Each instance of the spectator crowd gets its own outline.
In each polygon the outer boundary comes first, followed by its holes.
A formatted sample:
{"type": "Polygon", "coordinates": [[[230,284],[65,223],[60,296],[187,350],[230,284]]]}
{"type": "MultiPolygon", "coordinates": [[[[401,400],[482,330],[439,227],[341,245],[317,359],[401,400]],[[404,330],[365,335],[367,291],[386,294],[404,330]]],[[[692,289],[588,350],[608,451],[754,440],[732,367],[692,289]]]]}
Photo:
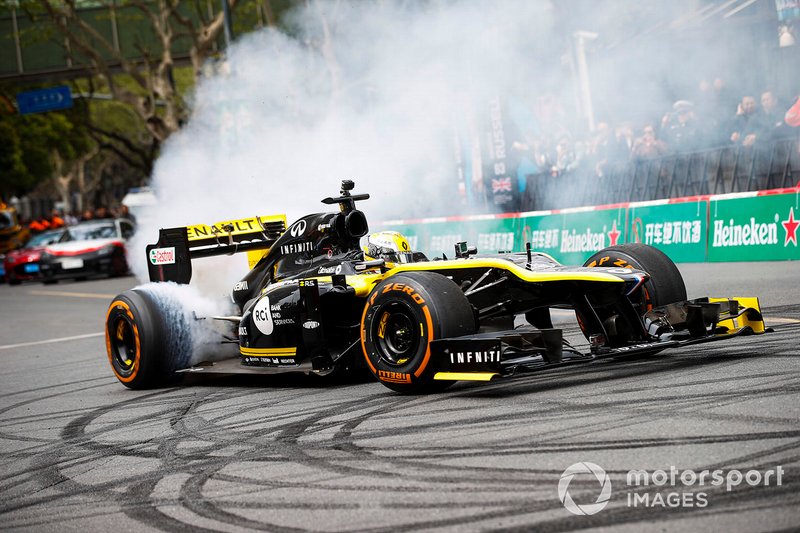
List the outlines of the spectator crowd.
{"type": "Polygon", "coordinates": [[[599,121],[590,135],[576,136],[564,126],[565,121],[557,121],[552,118],[564,114],[556,109],[555,98],[549,97],[541,98],[537,104],[541,126],[539,135],[527,132],[511,145],[518,158],[534,161],[536,169],[544,169],[556,175],[573,170],[583,163],[589,162],[598,176],[609,165],[656,158],[672,153],[684,153],[734,144],[744,146],[785,138],[796,137],[800,134],[800,96],[794,97],[791,103],[780,102],[773,90],[763,90],[758,97],[748,94],[738,98],[728,91],[723,80],[717,77],[712,84],[703,81],[694,100],[683,99],[676,101],[658,122],[635,125],[628,121],[612,126],[609,122],[599,121]]]}
{"type": "MultiPolygon", "coordinates": [[[[757,94],[734,94],[720,77],[711,82],[701,81],[694,96],[676,101],[658,118],[644,123],[622,122],[615,124],[602,120],[596,123],[593,131],[575,135],[566,125],[572,123],[554,96],[539,97],[529,116],[535,117],[536,128],[519,128],[510,145],[511,163],[516,165],[520,196],[524,196],[526,177],[546,175],[557,177],[574,173],[583,176],[605,177],[633,162],[653,160],[671,154],[688,153],[729,146],[749,147],[789,138],[800,138],[800,93],[792,98],[780,99],[772,89],[765,89],[757,94]]],[[[502,207],[506,210],[522,207],[516,203],[502,207]]]]}
{"type": "Polygon", "coordinates": [[[65,213],[58,209],[53,209],[49,216],[42,216],[30,221],[23,220],[22,223],[28,226],[32,233],[39,233],[43,231],[70,226],[86,221],[119,218],[124,218],[135,222],[134,218],[126,205],[121,205],[112,209],[100,206],[94,210],[88,209],[79,214],[71,212],[65,213]]]}

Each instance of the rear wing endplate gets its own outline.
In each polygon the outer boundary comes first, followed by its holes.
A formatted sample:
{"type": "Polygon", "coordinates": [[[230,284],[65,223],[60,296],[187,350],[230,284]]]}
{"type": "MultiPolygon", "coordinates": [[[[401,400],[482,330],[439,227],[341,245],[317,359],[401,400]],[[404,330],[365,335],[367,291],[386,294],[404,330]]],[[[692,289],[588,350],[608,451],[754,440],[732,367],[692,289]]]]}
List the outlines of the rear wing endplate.
{"type": "Polygon", "coordinates": [[[162,228],[159,232],[158,243],[147,245],[146,250],[149,277],[151,281],[171,281],[188,285],[192,276],[192,259],[260,250],[267,252],[286,228],[286,215],[269,215],[219,222],[210,226],[204,224],[172,228],[162,228]]]}

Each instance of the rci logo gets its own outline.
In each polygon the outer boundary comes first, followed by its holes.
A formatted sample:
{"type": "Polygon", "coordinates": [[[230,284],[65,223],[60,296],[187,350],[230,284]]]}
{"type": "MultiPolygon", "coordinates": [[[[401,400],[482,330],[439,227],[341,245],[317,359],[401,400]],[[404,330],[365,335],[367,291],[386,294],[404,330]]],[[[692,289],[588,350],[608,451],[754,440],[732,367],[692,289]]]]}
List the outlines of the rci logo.
{"type": "Polygon", "coordinates": [[[291,236],[296,238],[304,234],[306,230],[306,220],[300,220],[291,227],[290,232],[291,236]]]}
{"type": "Polygon", "coordinates": [[[274,328],[274,322],[271,314],[269,297],[264,296],[257,302],[252,311],[253,322],[258,330],[265,335],[271,335],[274,328]]]}
{"type": "Polygon", "coordinates": [[[572,465],[563,472],[560,479],[558,487],[558,492],[560,500],[567,510],[576,515],[592,515],[597,513],[604,509],[610,499],[611,489],[611,483],[609,478],[602,467],[590,462],[580,462],[572,465]],[[594,504],[586,504],[580,505],[575,503],[568,490],[571,482],[576,474],[592,474],[600,484],[601,490],[594,504]]]}

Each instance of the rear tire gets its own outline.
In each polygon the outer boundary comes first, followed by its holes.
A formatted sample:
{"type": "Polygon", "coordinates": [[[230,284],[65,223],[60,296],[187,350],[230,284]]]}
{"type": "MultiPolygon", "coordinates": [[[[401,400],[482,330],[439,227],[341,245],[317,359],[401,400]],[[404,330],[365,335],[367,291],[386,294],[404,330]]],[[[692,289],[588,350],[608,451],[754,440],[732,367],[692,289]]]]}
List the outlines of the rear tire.
{"type": "Polygon", "coordinates": [[[192,350],[191,332],[182,313],[168,312],[174,306],[181,306],[180,302],[155,298],[150,292],[134,289],[122,293],[113,300],[107,312],[105,334],[108,355],[114,374],[122,384],[131,389],[151,388],[174,382],[179,376],[175,371],[189,366],[192,350]]]}
{"type": "Polygon", "coordinates": [[[368,298],[361,321],[361,333],[362,345],[367,364],[373,375],[387,387],[398,392],[414,394],[442,391],[455,382],[449,381],[437,381],[433,379],[438,366],[431,358],[430,342],[436,339],[467,335],[476,332],[475,318],[472,308],[462,290],[451,280],[439,274],[428,272],[414,272],[395,275],[386,279],[376,287],[368,298]]]}

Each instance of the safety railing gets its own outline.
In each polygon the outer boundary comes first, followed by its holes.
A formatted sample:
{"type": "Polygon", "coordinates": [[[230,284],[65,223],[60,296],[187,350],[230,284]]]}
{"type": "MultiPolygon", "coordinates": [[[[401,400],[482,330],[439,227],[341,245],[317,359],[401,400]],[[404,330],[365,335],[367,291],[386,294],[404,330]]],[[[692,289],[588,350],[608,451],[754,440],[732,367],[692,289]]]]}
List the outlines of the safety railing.
{"type": "Polygon", "coordinates": [[[632,161],[624,165],[606,167],[601,175],[592,168],[579,169],[562,175],[540,174],[528,176],[526,192],[520,197],[520,211],[531,211],[673,198],[700,195],[718,194],[792,187],[800,183],[800,139],[787,139],[751,146],[729,146],[690,153],[674,154],[647,160],[632,161]]]}

